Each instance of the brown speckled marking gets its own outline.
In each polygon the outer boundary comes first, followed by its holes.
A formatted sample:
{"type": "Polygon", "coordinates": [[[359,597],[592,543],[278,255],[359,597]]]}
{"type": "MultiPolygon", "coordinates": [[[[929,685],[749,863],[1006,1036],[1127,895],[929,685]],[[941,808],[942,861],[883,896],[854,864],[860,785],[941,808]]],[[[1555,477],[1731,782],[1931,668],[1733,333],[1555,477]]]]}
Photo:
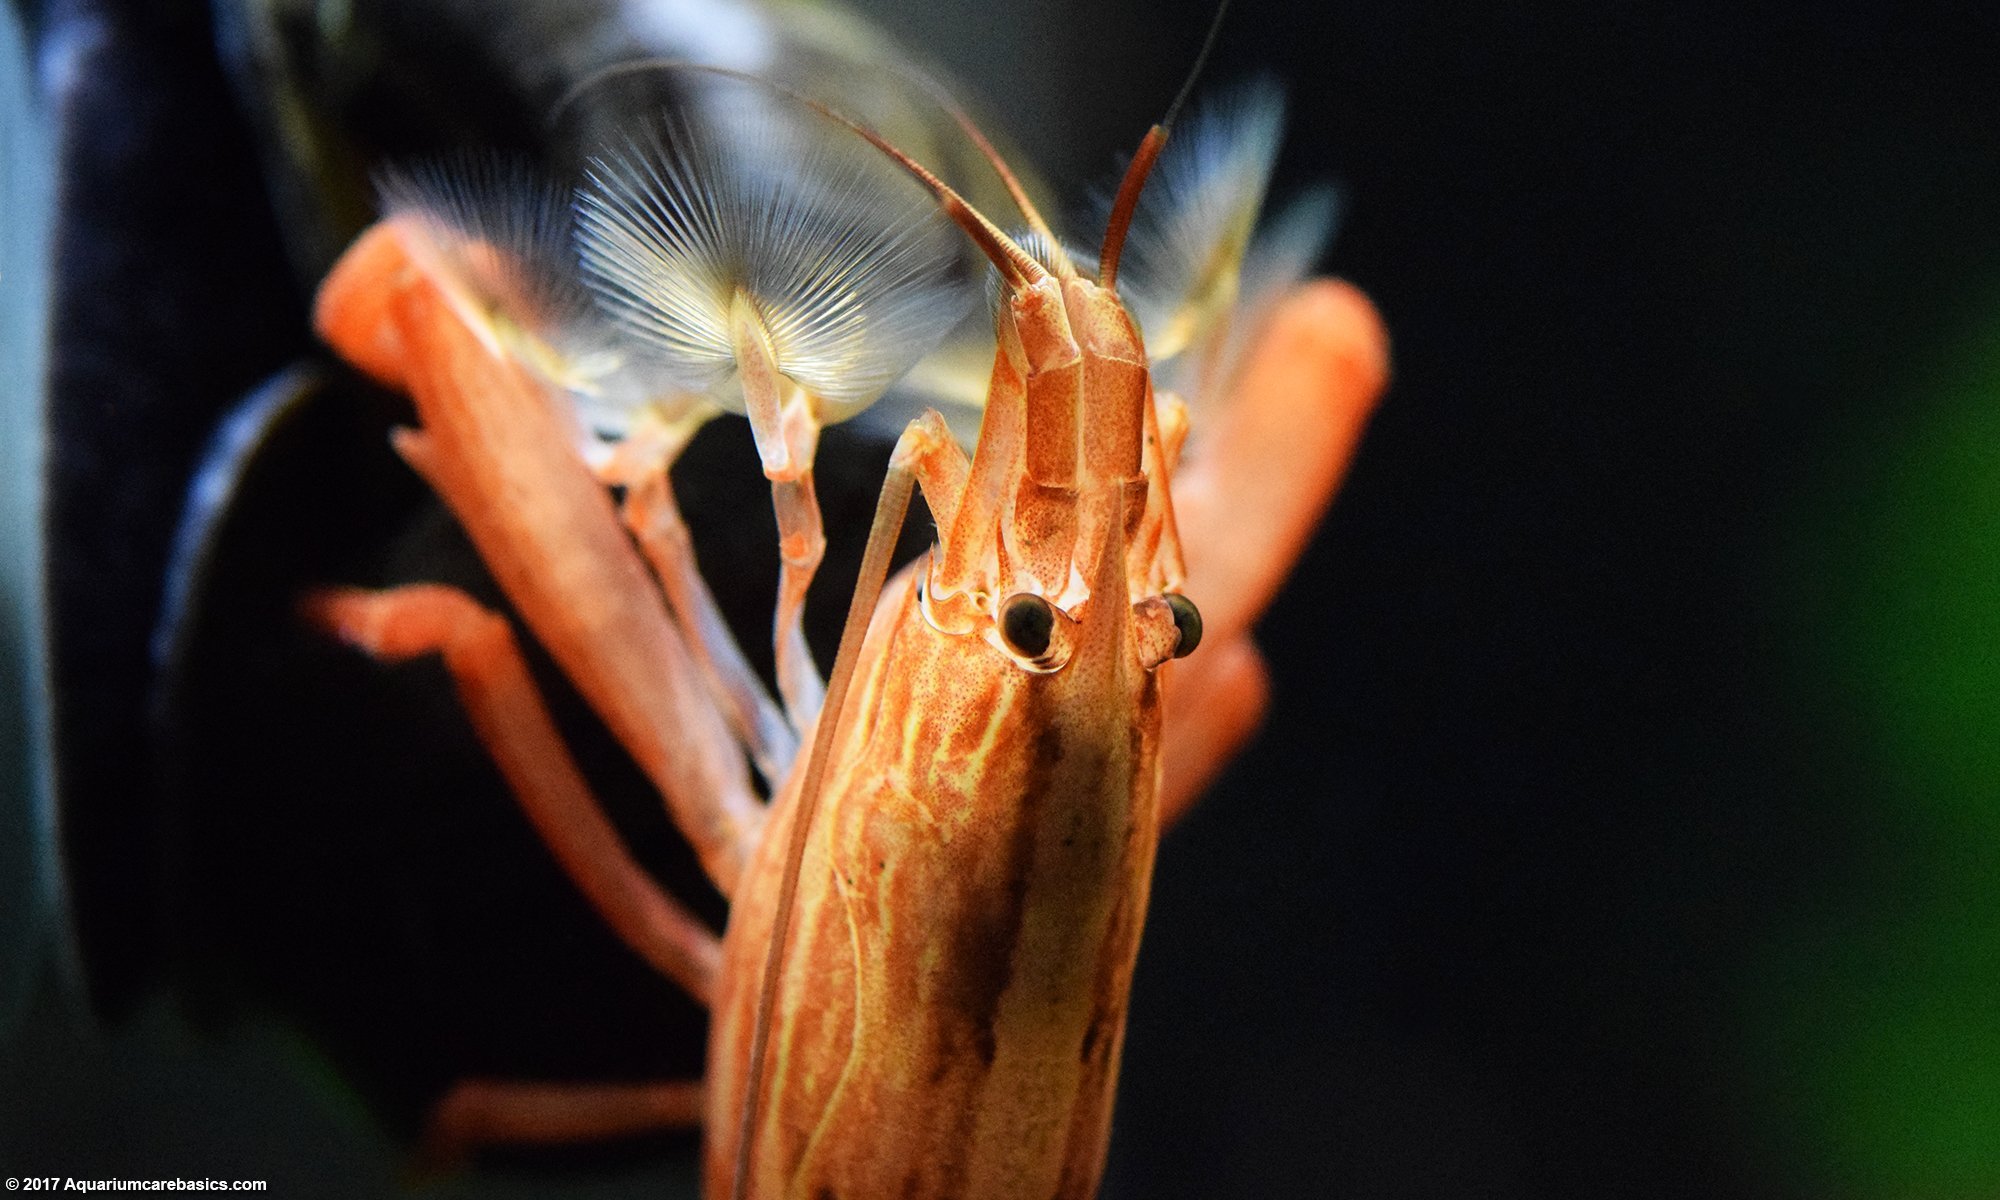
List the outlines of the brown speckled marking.
{"type": "Polygon", "coordinates": [[[951,959],[964,967],[950,982],[947,1002],[957,1009],[970,1029],[974,1053],[988,1069],[994,1064],[1000,1001],[1013,977],[1013,961],[1022,926],[1036,843],[1035,806],[1063,752],[1060,731],[1046,728],[1035,735],[1029,756],[1030,774],[1018,800],[1021,816],[998,867],[1002,880],[1002,888],[982,898],[955,931],[951,959]]]}

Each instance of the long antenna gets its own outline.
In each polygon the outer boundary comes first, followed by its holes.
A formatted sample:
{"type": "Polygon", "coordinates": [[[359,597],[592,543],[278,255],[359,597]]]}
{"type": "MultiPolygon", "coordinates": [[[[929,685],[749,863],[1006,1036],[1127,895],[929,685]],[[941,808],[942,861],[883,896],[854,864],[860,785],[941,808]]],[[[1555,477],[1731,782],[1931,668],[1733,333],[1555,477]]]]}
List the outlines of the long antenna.
{"type": "Polygon", "coordinates": [[[607,82],[627,75],[666,70],[698,70],[724,72],[723,68],[707,67],[689,60],[657,56],[649,56],[615,63],[591,72],[573,84],[559,97],[548,116],[548,125],[555,126],[560,124],[570,106],[588,92],[607,82]]]}
{"type": "Polygon", "coordinates": [[[1217,41],[1231,0],[1220,0],[1202,45],[1190,70],[1174,100],[1159,125],[1170,131],[1182,109],[1190,97],[1217,41]]]}
{"type": "Polygon", "coordinates": [[[800,789],[797,793],[778,900],[754,1016],[745,1098],[739,1127],[732,1193],[734,1200],[746,1199],[777,992],[805,849],[845,702],[867,631],[875,610],[914,488],[915,473],[893,455],[878,504],[800,789]]]}

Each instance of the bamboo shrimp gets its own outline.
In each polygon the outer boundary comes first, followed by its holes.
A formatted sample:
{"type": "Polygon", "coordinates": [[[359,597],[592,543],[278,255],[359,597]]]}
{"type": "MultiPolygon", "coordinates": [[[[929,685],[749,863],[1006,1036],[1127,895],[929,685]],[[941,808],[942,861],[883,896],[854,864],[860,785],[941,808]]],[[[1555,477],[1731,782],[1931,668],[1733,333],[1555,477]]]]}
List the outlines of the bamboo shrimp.
{"type": "MultiPolygon", "coordinates": [[[[1274,147],[1276,112],[1256,100],[1199,120],[1160,159],[1162,210],[1139,201],[1165,132],[1149,136],[1111,211],[1097,258],[1064,246],[1018,187],[1011,189],[1031,232],[1019,239],[866,127],[856,127],[918,181],[885,178],[895,163],[797,151],[751,107],[725,148],[661,126],[602,147],[578,193],[579,230],[567,229],[560,185],[448,182],[406,188],[333,271],[318,302],[321,331],[355,366],[414,395],[422,424],[396,447],[453,508],[522,617],[650,777],[734,911],[720,941],[623,854],[530,685],[509,630],[460,594],[432,588],[316,593],[311,617],[382,658],[441,651],[483,740],[554,855],[628,946],[718,1013],[706,1081],[564,1092],[489,1083],[459,1089],[439,1109],[446,1140],[552,1139],[703,1118],[709,1195],[1093,1195],[1101,1168],[1126,999],[1157,836],[1255,724],[1264,678],[1247,632],[1325,504],[1387,370],[1384,340],[1367,302],[1345,285],[1239,282],[1271,151],[1246,171],[1216,143],[1253,134],[1274,147]],[[809,470],[818,424],[867,403],[949,331],[954,298],[936,238],[948,216],[997,272],[996,344],[977,446],[968,458],[936,413],[910,424],[891,464],[902,495],[920,488],[940,530],[933,553],[854,607],[825,709],[796,636],[800,580],[816,563],[809,470]],[[763,694],[709,611],[663,481],[691,426],[730,406],[749,413],[789,549],[776,630],[782,705],[763,694]],[[1160,368],[1185,348],[1200,390],[1232,400],[1191,406],[1161,386],[1160,368]],[[1226,319],[1246,292],[1268,310],[1255,337],[1226,319]],[[1222,535],[1232,506],[1249,501],[1267,514],[1259,530],[1222,535]],[[623,414],[615,448],[596,441],[607,406],[623,414]]],[[[891,490],[870,545],[901,521],[891,490]]]]}

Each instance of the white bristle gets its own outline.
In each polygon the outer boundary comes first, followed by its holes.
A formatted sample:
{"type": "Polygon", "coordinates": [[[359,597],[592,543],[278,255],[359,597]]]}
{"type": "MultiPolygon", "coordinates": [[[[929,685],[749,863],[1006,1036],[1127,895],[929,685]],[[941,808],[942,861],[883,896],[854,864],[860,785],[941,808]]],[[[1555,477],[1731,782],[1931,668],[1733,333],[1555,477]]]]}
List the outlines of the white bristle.
{"type": "Polygon", "coordinates": [[[860,144],[829,128],[825,136],[747,106],[711,116],[699,132],[672,118],[593,159],[578,199],[579,243],[586,280],[606,315],[655,354],[677,383],[735,406],[729,314],[733,296],[744,293],[760,317],[781,371],[824,402],[823,420],[840,420],[871,402],[952,328],[969,300],[953,231],[924,191],[860,144]]]}
{"type": "Polygon", "coordinates": [[[536,334],[546,335],[591,316],[589,300],[576,268],[571,245],[570,190],[523,159],[496,154],[469,152],[402,165],[384,172],[377,181],[384,216],[405,219],[423,232],[454,284],[483,306],[500,312],[536,334]]]}

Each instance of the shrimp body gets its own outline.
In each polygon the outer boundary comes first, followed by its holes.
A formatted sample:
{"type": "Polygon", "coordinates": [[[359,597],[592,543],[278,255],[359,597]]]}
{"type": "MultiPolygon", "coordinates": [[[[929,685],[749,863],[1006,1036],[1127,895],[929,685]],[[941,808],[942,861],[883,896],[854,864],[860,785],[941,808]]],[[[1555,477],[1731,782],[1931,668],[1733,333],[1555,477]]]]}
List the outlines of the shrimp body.
{"type": "MultiPolygon", "coordinates": [[[[1134,549],[1131,537],[1171,512],[1170,496],[1149,497],[1144,413],[1153,402],[1138,333],[1114,293],[1083,280],[1050,278],[1017,291],[1002,318],[988,409],[970,476],[918,470],[927,494],[937,492],[943,543],[878,608],[857,686],[849,693],[826,793],[800,872],[795,928],[771,1015],[774,1058],[750,1195],[1091,1196],[1101,1167],[1129,988],[1157,840],[1161,666],[1182,641],[1170,606],[1159,595],[1164,555],[1157,540],[1134,549]]],[[[787,831],[763,839],[730,925],[710,1057],[708,1190],[723,1195],[737,1150],[729,1117],[741,1109],[761,958],[773,935],[772,908],[787,831]]]]}
{"type": "MultiPolygon", "coordinates": [[[[970,652],[927,624],[913,588],[906,587],[884,632],[890,640],[855,702],[854,756],[831,785],[808,852],[774,1032],[772,1081],[756,1159],[761,1195],[1092,1196],[1102,1161],[1118,1051],[1157,837],[1155,782],[1160,711],[1157,678],[1112,653],[1079,674],[1031,675],[986,645],[970,652]]],[[[783,816],[755,860],[729,931],[710,1062],[709,1192],[725,1195],[757,977],[772,923],[768,904],[789,825],[783,816]]]]}
{"type": "MultiPolygon", "coordinates": [[[[828,788],[801,870],[796,925],[770,1015],[775,1068],[757,1138],[751,1194],[830,1196],[1093,1196],[1104,1157],[1118,1054],[1158,834],[1161,667],[1183,638],[1159,585],[1169,578],[1172,544],[1133,535],[1171,523],[1172,497],[1148,490],[1148,469],[1162,477],[1162,447],[1143,448],[1153,396],[1139,333],[1113,292],[1085,279],[1046,277],[1008,299],[980,443],[964,483],[953,470],[917,470],[946,530],[938,547],[878,608],[856,688],[849,693],[828,788]]],[[[760,963],[770,940],[784,834],[764,837],[728,930],[710,1061],[708,1191],[722,1195],[739,1148],[729,1135],[745,1089],[760,963]]],[[[777,820],[796,820],[796,801],[777,820]]]]}

